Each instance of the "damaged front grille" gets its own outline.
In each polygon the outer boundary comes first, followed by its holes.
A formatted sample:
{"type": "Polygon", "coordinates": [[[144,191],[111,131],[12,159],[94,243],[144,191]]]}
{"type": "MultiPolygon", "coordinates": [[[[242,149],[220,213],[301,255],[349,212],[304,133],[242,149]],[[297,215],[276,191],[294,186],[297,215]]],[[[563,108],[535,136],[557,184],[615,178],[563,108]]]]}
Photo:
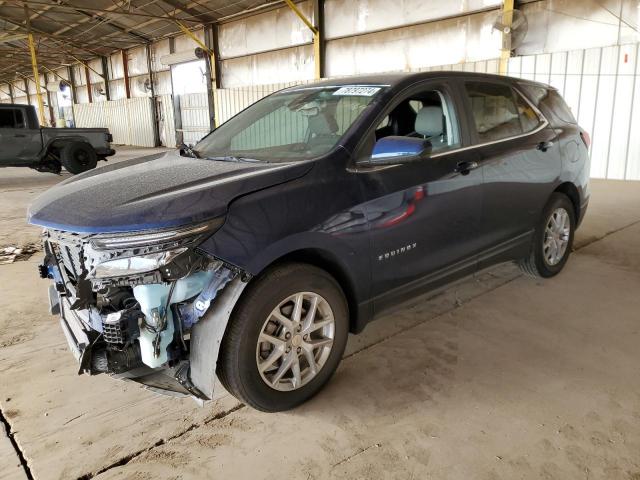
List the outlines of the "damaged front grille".
{"type": "Polygon", "coordinates": [[[68,279],[75,285],[82,279],[86,277],[86,269],[84,265],[84,259],[83,246],[86,236],[72,233],[53,230],[49,230],[46,241],[48,241],[54,254],[58,260],[59,267],[64,267],[67,274],[68,279]]]}
{"type": "Polygon", "coordinates": [[[82,248],[77,246],[72,246],[60,244],[54,244],[54,250],[58,255],[64,267],[68,273],[69,277],[77,282],[82,277],[84,269],[82,261],[82,248]]]}

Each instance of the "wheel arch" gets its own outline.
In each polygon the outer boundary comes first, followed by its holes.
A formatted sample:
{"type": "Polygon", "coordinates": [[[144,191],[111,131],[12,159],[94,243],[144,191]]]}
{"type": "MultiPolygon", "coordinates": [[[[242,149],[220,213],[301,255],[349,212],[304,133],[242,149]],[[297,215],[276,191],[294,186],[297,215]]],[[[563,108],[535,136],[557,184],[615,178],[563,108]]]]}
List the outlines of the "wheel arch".
{"type": "Polygon", "coordinates": [[[88,145],[93,149],[93,147],[90,142],[88,142],[86,138],[81,136],[65,136],[63,137],[55,137],[51,139],[43,146],[42,155],[43,158],[47,155],[54,150],[61,150],[66,145],[70,143],[82,142],[88,145]]]}
{"type": "Polygon", "coordinates": [[[580,195],[578,190],[576,186],[571,182],[567,182],[561,183],[554,191],[554,193],[561,193],[567,196],[570,200],[574,208],[575,218],[578,219],[580,218],[580,195]]]}
{"type": "Polygon", "coordinates": [[[360,310],[354,280],[351,276],[347,267],[331,252],[320,248],[301,248],[289,252],[273,260],[263,268],[260,274],[274,266],[279,264],[292,262],[309,264],[325,271],[334,278],[341,288],[346,298],[349,310],[349,329],[352,334],[361,330],[362,318],[363,314],[360,310]]]}

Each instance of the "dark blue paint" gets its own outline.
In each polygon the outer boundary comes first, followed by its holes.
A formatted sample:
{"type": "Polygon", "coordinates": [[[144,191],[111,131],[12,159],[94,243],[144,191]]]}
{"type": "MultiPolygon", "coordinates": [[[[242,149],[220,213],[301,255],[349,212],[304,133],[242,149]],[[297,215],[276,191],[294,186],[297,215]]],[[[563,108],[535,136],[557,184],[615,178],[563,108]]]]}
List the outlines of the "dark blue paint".
{"type": "Polygon", "coordinates": [[[449,90],[459,114],[462,147],[474,145],[469,109],[461,90],[464,78],[511,82],[508,78],[456,72],[427,72],[418,74],[363,77],[327,81],[323,84],[386,84],[390,86],[352,126],[329,154],[309,161],[286,164],[238,163],[193,159],[171,154],[117,164],[76,176],[41,195],[29,209],[29,221],[34,224],[85,233],[142,230],[188,224],[224,215],[226,220],[222,227],[200,245],[200,249],[257,275],[276,260],[287,257],[322,265],[338,278],[349,297],[354,332],[360,330],[373,315],[407,297],[499,261],[515,259],[527,253],[532,232],[552,191],[569,184],[577,193],[581,219],[588,200],[589,159],[578,126],[550,119],[551,125],[535,134],[437,157],[418,159],[392,167],[356,166],[356,162],[375,154],[402,153],[418,157],[425,144],[421,139],[389,139],[375,146],[372,128],[379,123],[388,107],[418,85],[444,85],[449,90]],[[480,167],[463,175],[455,166],[461,162],[477,162],[480,167]],[[543,153],[534,147],[541,142],[553,141],[554,146],[543,153]]]}

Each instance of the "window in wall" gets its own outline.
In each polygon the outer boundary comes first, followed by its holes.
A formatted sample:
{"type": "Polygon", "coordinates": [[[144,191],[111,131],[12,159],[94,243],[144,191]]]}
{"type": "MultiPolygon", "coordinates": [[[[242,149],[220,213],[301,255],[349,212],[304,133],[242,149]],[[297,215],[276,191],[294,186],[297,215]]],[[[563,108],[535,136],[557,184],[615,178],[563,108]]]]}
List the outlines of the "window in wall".
{"type": "Polygon", "coordinates": [[[15,128],[13,109],[0,109],[0,128],[15,128]]]}
{"type": "Polygon", "coordinates": [[[471,107],[476,129],[480,142],[496,141],[523,133],[523,128],[511,88],[505,85],[475,82],[467,82],[466,91],[471,107]]]}

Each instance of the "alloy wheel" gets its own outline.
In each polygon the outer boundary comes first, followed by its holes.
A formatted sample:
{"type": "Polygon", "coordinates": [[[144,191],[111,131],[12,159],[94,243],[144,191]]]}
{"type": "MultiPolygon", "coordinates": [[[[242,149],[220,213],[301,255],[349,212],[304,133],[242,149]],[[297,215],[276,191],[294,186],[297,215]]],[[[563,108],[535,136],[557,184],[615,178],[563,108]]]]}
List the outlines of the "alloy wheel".
{"type": "Polygon", "coordinates": [[[326,362],[331,352],[335,333],[335,321],[333,312],[329,304],[321,295],[311,292],[298,292],[281,301],[268,316],[261,329],[256,348],[256,364],[263,381],[270,387],[279,391],[292,391],[300,388],[315,378],[326,362]]]}
{"type": "Polygon", "coordinates": [[[543,255],[546,263],[551,266],[554,266],[561,262],[565,255],[569,242],[571,230],[571,223],[569,214],[564,208],[559,207],[552,212],[546,224],[543,245],[543,255]]]}

